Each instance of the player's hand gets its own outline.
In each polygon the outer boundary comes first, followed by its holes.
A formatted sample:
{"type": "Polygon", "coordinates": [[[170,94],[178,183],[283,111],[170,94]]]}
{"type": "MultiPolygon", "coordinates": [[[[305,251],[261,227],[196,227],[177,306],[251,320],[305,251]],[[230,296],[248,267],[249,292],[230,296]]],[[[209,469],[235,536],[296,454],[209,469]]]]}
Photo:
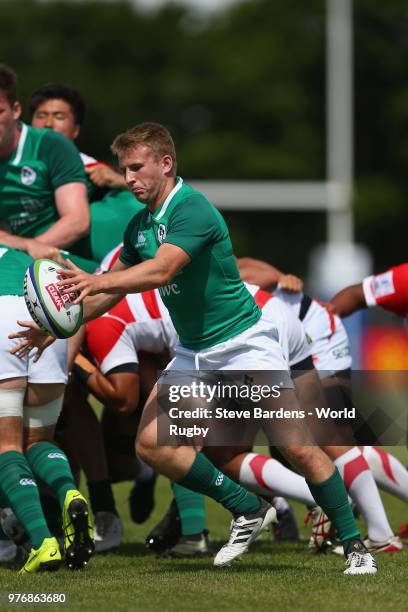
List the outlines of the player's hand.
{"type": "Polygon", "coordinates": [[[12,348],[10,352],[20,358],[27,356],[35,347],[37,350],[32,361],[36,362],[41,356],[44,350],[54,342],[55,338],[49,335],[44,331],[40,329],[34,321],[22,321],[18,320],[17,324],[25,329],[15,332],[10,333],[8,336],[9,339],[23,339],[12,348]]]}
{"type": "Polygon", "coordinates": [[[78,304],[84,300],[89,295],[94,295],[101,292],[101,281],[103,275],[100,276],[86,273],[75,265],[68,259],[63,262],[68,267],[63,269],[57,270],[58,273],[66,277],[65,279],[58,281],[57,285],[60,287],[61,294],[68,294],[77,293],[78,297],[73,302],[74,304],[78,304]]]}
{"type": "Polygon", "coordinates": [[[84,167],[89,177],[94,184],[99,187],[105,187],[122,189],[126,188],[126,184],[122,175],[109,166],[104,164],[99,164],[89,167],[84,167]]]}
{"type": "Polygon", "coordinates": [[[282,274],[279,279],[279,288],[286,291],[291,292],[299,292],[303,290],[303,286],[304,284],[302,280],[294,275],[288,274],[282,274]]]}
{"type": "Polygon", "coordinates": [[[27,245],[27,253],[34,259],[47,258],[62,264],[63,261],[59,249],[42,243],[37,240],[33,239],[28,239],[26,243],[27,245]]]}

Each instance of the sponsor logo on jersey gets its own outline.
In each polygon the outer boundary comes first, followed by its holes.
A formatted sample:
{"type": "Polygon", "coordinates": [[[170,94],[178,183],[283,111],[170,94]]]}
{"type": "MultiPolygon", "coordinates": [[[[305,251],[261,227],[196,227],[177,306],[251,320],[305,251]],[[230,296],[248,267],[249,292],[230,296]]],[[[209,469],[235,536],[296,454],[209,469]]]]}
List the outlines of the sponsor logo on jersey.
{"type": "MultiPolygon", "coordinates": [[[[50,284],[45,286],[45,288],[53,303],[57,309],[58,313],[63,308],[67,308],[77,297],[76,292],[67,294],[61,294],[58,287],[53,283],[50,284]]],[[[70,312],[68,310],[67,314],[70,312]]]]}
{"type": "Polygon", "coordinates": [[[37,178],[37,174],[34,169],[28,166],[23,166],[21,170],[21,181],[24,185],[28,186],[33,184],[37,178]]]}
{"type": "Polygon", "coordinates": [[[220,473],[219,473],[217,477],[215,482],[215,486],[221,486],[223,482],[224,478],[224,474],[220,473]]]}
{"type": "Polygon", "coordinates": [[[393,274],[391,270],[382,274],[376,276],[373,280],[372,287],[375,298],[379,298],[395,293],[395,289],[393,281],[393,274]]]}
{"type": "Polygon", "coordinates": [[[67,458],[61,453],[55,452],[51,452],[53,453],[49,453],[48,456],[49,459],[62,459],[66,461],[67,461],[67,458]]]}
{"type": "Polygon", "coordinates": [[[138,231],[137,241],[136,248],[140,248],[144,246],[146,243],[146,239],[145,232],[143,231],[138,231]]]}
{"type": "Polygon", "coordinates": [[[332,355],[333,355],[335,359],[339,359],[344,358],[350,356],[350,350],[349,346],[345,346],[340,348],[339,348],[332,351],[332,355]]]}
{"type": "Polygon", "coordinates": [[[33,486],[37,487],[37,485],[33,479],[23,478],[21,480],[20,478],[19,484],[22,486],[33,486]]]}
{"type": "Polygon", "coordinates": [[[164,224],[159,224],[158,231],[158,239],[160,243],[163,243],[164,239],[165,240],[167,233],[167,232],[166,228],[164,224]]]}
{"type": "Polygon", "coordinates": [[[176,283],[171,283],[159,288],[159,292],[162,297],[165,297],[173,294],[174,295],[179,295],[181,292],[176,283]]]}

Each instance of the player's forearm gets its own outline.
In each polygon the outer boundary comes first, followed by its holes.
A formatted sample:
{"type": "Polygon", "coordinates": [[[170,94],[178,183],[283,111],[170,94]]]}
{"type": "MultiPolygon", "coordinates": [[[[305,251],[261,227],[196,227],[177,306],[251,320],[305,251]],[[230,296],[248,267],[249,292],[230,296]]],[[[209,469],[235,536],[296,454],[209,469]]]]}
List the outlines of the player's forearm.
{"type": "Polygon", "coordinates": [[[70,214],[62,217],[45,232],[35,238],[40,242],[60,248],[69,247],[80,239],[88,235],[89,231],[89,216],[80,217],[70,214]]]}
{"type": "Polygon", "coordinates": [[[122,271],[110,272],[100,277],[100,283],[101,291],[108,293],[119,293],[123,294],[136,293],[160,287],[168,283],[173,276],[165,262],[155,258],[150,260],[145,261],[137,265],[122,271]]]}
{"type": "Polygon", "coordinates": [[[330,300],[330,304],[334,307],[336,314],[340,317],[346,317],[361,309],[366,307],[366,304],[361,283],[360,284],[349,286],[339,292],[330,300]]]}
{"type": "Polygon", "coordinates": [[[124,294],[114,294],[100,293],[95,295],[86,297],[83,302],[83,322],[86,323],[97,318],[115,306],[122,298],[124,294]]]}
{"type": "Polygon", "coordinates": [[[283,274],[282,272],[272,265],[262,261],[247,257],[237,259],[237,263],[241,278],[248,283],[259,285],[263,289],[275,288],[283,274]]]}
{"type": "Polygon", "coordinates": [[[11,247],[22,251],[27,252],[28,248],[28,243],[29,239],[21,236],[17,236],[6,231],[0,230],[0,243],[4,244],[11,247]]]}

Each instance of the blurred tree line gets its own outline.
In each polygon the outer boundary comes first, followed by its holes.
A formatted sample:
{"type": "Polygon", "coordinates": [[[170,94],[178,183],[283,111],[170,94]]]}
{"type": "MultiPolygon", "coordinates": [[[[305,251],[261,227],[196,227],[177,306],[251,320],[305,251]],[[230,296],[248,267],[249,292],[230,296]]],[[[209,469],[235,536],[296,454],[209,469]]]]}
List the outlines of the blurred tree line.
{"type": "MultiPolygon", "coordinates": [[[[79,89],[87,101],[87,116],[78,145],[85,152],[112,163],[109,145],[117,133],[141,120],[153,120],[165,123],[175,136],[180,172],[186,178],[238,179],[319,180],[325,177],[325,0],[247,0],[223,12],[205,17],[173,3],[154,13],[146,13],[125,2],[0,0],[0,60],[13,66],[18,73],[20,98],[24,105],[31,91],[45,82],[65,82],[79,89]]],[[[405,69],[408,63],[408,8],[405,0],[354,0],[355,105],[356,239],[372,248],[377,269],[406,260],[405,242],[406,200],[408,193],[408,142],[403,131],[408,125],[408,87],[405,69]]],[[[231,213],[225,214],[230,223],[237,253],[264,257],[287,270],[305,274],[310,248],[325,239],[324,213],[231,213]]]]}

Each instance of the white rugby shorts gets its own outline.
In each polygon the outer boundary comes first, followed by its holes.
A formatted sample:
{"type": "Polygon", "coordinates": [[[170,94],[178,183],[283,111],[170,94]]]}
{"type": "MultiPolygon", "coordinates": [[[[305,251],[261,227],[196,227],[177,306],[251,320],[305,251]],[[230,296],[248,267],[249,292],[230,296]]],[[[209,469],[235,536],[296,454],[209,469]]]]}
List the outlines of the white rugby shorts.
{"type": "Polygon", "coordinates": [[[68,378],[67,367],[67,340],[59,339],[44,351],[38,362],[33,363],[34,351],[28,356],[22,359],[10,353],[11,348],[19,343],[19,339],[8,340],[8,334],[19,329],[16,320],[31,320],[30,316],[23,297],[14,295],[0,296],[0,380],[27,376],[28,382],[40,384],[66,383],[68,378]]]}
{"type": "Polygon", "coordinates": [[[279,333],[276,325],[260,320],[248,329],[236,336],[214,346],[197,351],[191,350],[177,344],[174,350],[176,355],[167,366],[166,371],[190,372],[230,370],[243,372],[248,371],[257,371],[267,372],[273,370],[278,371],[281,375],[281,388],[293,388],[293,384],[290,376],[289,365],[279,340],[279,333]]]}

